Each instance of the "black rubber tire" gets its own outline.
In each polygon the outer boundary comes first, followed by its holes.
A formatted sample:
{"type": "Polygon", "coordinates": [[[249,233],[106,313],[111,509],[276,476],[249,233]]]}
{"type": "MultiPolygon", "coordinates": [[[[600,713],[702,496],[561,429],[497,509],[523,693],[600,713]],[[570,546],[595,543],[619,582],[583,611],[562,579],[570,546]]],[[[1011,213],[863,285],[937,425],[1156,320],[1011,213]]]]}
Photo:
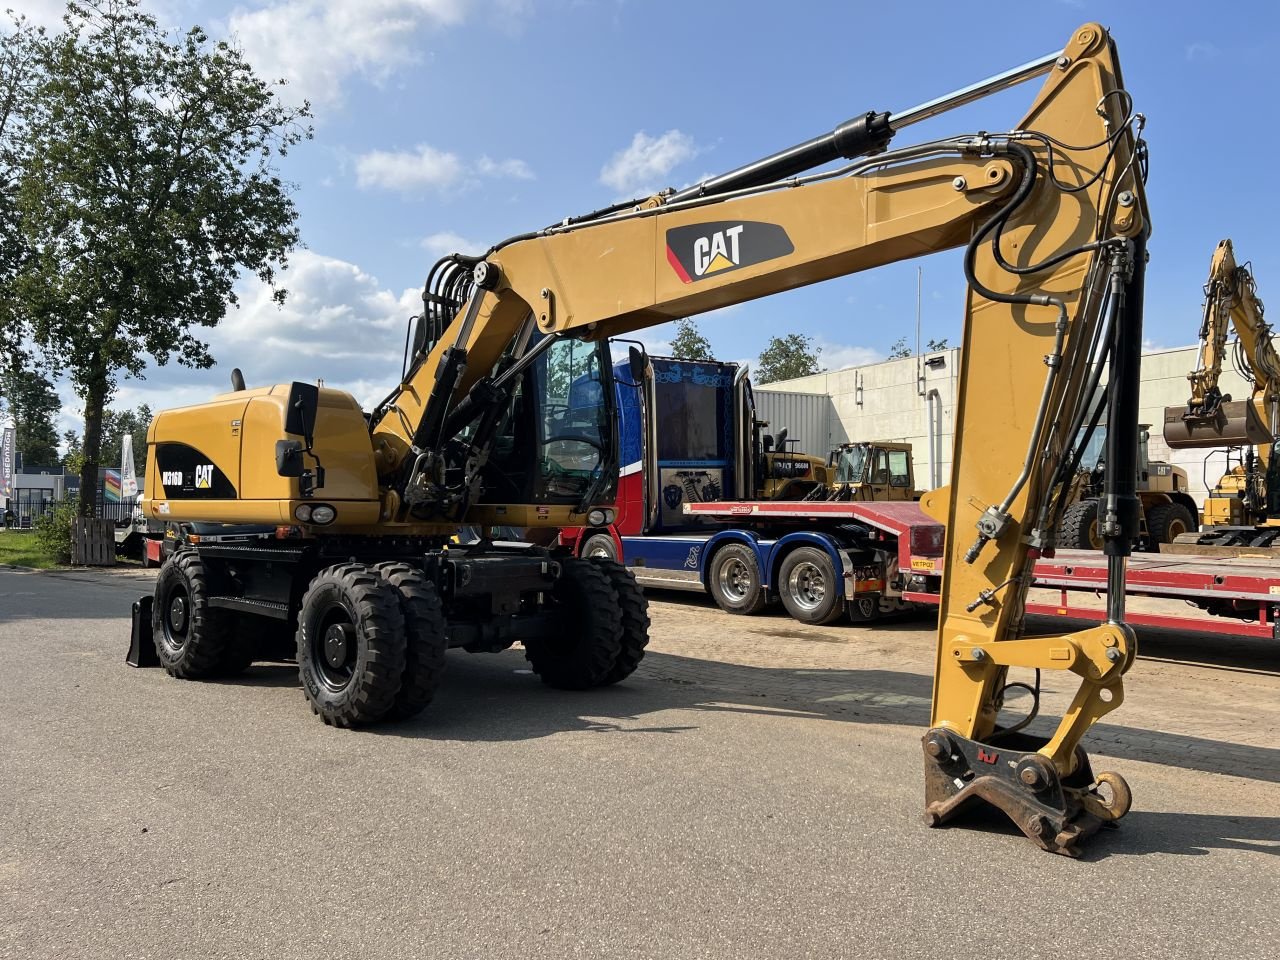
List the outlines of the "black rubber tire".
{"type": "Polygon", "coordinates": [[[1181,504],[1171,502],[1154,505],[1146,514],[1148,533],[1153,549],[1158,551],[1160,544],[1173,543],[1177,536],[1198,531],[1196,523],[1187,508],[1181,504]]]}
{"type": "Polygon", "coordinates": [[[1101,548],[1101,544],[1097,537],[1099,501],[1091,498],[1080,501],[1068,507],[1063,516],[1059,529],[1057,546],[1066,549],[1096,550],[1101,548]]]}
{"type": "Polygon", "coordinates": [[[604,685],[615,683],[625,678],[635,671],[642,659],[649,640],[650,619],[647,610],[647,599],[632,573],[623,565],[614,561],[596,557],[591,560],[605,572],[617,595],[621,615],[622,631],[620,653],[603,681],[604,685]]]}
{"type": "Polygon", "coordinates": [[[360,563],[345,563],[321,570],[312,580],[301,602],[297,640],[297,654],[301,684],[313,711],[327,724],[347,728],[378,721],[390,712],[398,694],[405,665],[405,627],[395,589],[375,571],[360,563]],[[325,656],[330,628],[342,629],[346,623],[346,657],[340,665],[333,666],[325,656]]]}
{"type": "Polygon", "coordinates": [[[553,601],[563,614],[564,624],[555,635],[529,639],[524,642],[526,659],[544,684],[561,689],[588,689],[612,682],[608,678],[621,653],[623,626],[617,593],[604,569],[590,560],[574,558],[564,560],[562,573],[552,594],[553,601]]]}
{"type": "Polygon", "coordinates": [[[199,555],[190,549],[170,554],[157,576],[152,613],[152,637],[160,663],[174,678],[196,679],[216,676],[228,672],[232,644],[230,628],[231,620],[226,611],[208,606],[209,593],[208,570],[199,555]]]}
{"type": "Polygon", "coordinates": [[[605,533],[595,533],[585,540],[580,551],[580,556],[586,558],[600,557],[612,561],[618,561],[618,550],[617,545],[611,536],[605,533]]]}
{"type": "Polygon", "coordinates": [[[710,559],[707,569],[707,584],[712,597],[721,609],[731,614],[746,615],[757,614],[767,606],[767,598],[755,552],[741,543],[729,543],[719,548],[710,559]],[[728,585],[722,582],[722,574],[735,582],[728,585]],[[732,576],[733,569],[738,571],[737,577],[732,576]],[[739,589],[735,589],[734,583],[738,584],[739,589]]]}
{"type": "Polygon", "coordinates": [[[830,623],[845,613],[836,572],[828,555],[819,548],[803,546],[794,549],[783,559],[778,577],[777,590],[789,614],[798,621],[815,625],[830,623]]]}
{"type": "Polygon", "coordinates": [[[396,590],[405,627],[405,664],[400,687],[388,717],[407,720],[421,713],[431,702],[440,684],[445,665],[448,646],[447,625],[442,602],[434,584],[427,580],[421,571],[405,562],[383,562],[375,567],[380,576],[396,590]]]}

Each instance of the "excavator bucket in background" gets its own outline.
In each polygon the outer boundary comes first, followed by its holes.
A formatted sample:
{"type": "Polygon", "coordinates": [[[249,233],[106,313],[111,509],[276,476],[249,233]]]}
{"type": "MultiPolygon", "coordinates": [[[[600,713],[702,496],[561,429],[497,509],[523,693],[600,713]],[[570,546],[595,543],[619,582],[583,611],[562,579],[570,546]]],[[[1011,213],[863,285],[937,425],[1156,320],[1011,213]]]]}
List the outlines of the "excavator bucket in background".
{"type": "Polygon", "coordinates": [[[1185,406],[1166,407],[1164,417],[1164,439],[1171,449],[1270,445],[1272,437],[1251,400],[1221,402],[1213,414],[1208,416],[1190,416],[1185,406]]]}

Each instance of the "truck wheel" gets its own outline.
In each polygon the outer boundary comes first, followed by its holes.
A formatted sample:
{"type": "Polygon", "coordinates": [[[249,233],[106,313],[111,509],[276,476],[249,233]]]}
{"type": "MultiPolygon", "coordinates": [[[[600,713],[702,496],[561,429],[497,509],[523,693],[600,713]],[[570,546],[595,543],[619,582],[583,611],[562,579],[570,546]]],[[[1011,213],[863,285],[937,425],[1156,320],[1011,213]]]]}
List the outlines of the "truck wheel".
{"type": "Polygon", "coordinates": [[[741,543],[730,543],[720,548],[712,557],[708,568],[707,581],[710,592],[719,607],[730,614],[754,615],[764,609],[767,600],[755,551],[741,543]]]}
{"type": "Polygon", "coordinates": [[[1146,513],[1149,536],[1154,549],[1158,550],[1159,544],[1175,542],[1177,537],[1196,531],[1195,521],[1185,506],[1177,503],[1162,503],[1152,506],[1146,513]]]}
{"type": "Polygon", "coordinates": [[[618,548],[610,534],[598,533],[586,538],[579,555],[583,557],[594,558],[598,557],[613,561],[618,561],[618,548]]]}
{"type": "Polygon", "coordinates": [[[417,715],[430,704],[441,681],[448,646],[447,627],[442,604],[435,586],[419,570],[404,562],[379,563],[375,568],[384,580],[396,590],[405,626],[405,665],[400,688],[389,716],[399,719],[406,719],[417,715]]]}
{"type": "Polygon", "coordinates": [[[617,595],[621,614],[622,631],[620,652],[605,679],[604,684],[616,683],[630,675],[642,660],[649,639],[648,630],[651,622],[647,612],[647,599],[632,573],[621,564],[607,559],[593,558],[593,562],[605,572],[617,595]]]}
{"type": "Polygon", "coordinates": [[[1085,499],[1074,504],[1065,511],[1059,529],[1058,546],[1067,549],[1101,550],[1103,544],[1099,529],[1098,514],[1099,501],[1095,499],[1085,499]]]}
{"type": "Polygon", "coordinates": [[[299,673],[304,692],[313,709],[329,725],[349,727],[379,720],[391,710],[400,688],[405,665],[405,628],[395,589],[364,564],[348,563],[323,569],[311,582],[301,604],[297,637],[299,673]]]}
{"type": "Polygon", "coordinates": [[[230,621],[224,610],[209,607],[208,571],[199,555],[193,551],[183,551],[170,556],[158,574],[152,611],[152,627],[153,639],[160,662],[171,676],[184,679],[196,679],[214,676],[226,671],[231,650],[230,621]]]}
{"type": "Polygon", "coordinates": [[[563,571],[552,594],[553,602],[564,618],[563,624],[550,635],[525,640],[525,655],[533,670],[546,685],[563,689],[587,689],[611,682],[608,678],[620,655],[622,643],[623,623],[617,594],[607,573],[594,562],[582,559],[563,560],[563,571]]]}
{"type": "Polygon", "coordinates": [[[830,559],[824,551],[813,547],[798,547],[784,558],[780,571],[778,589],[784,605],[791,616],[802,622],[818,625],[832,622],[844,612],[837,576],[830,559]]]}

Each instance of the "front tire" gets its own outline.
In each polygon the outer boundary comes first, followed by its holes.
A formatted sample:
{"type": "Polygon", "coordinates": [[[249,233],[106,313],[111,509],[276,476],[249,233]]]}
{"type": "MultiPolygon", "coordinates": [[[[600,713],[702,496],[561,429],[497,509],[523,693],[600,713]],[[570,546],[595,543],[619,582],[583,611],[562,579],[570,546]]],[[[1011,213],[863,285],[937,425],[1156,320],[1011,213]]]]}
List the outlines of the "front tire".
{"type": "Polygon", "coordinates": [[[650,619],[647,612],[647,599],[632,573],[621,564],[609,560],[596,558],[593,562],[605,572],[617,595],[621,617],[622,631],[619,655],[603,681],[605,685],[618,682],[633,673],[643,658],[649,639],[650,619]]]}
{"type": "Polygon", "coordinates": [[[819,625],[830,623],[843,614],[844,609],[839,592],[836,572],[828,555],[816,547],[799,547],[787,554],[782,563],[779,578],[778,590],[788,612],[794,619],[808,624],[819,625]]]}
{"type": "Polygon", "coordinates": [[[755,552],[744,544],[730,543],[722,547],[712,556],[707,573],[707,584],[714,600],[721,609],[732,614],[753,615],[764,609],[767,601],[755,552]]]}
{"type": "Polygon", "coordinates": [[[618,548],[612,537],[605,533],[596,533],[586,539],[580,552],[580,556],[586,558],[603,558],[610,561],[618,561],[618,548]]]}
{"type": "Polygon", "coordinates": [[[405,664],[400,688],[390,713],[395,719],[408,719],[422,712],[432,701],[441,681],[448,647],[447,626],[442,603],[435,587],[419,570],[404,562],[385,562],[377,565],[376,569],[382,578],[396,590],[405,628],[405,664]]]}
{"type": "Polygon", "coordinates": [[[235,664],[227,662],[233,658],[233,639],[230,633],[231,621],[225,611],[209,606],[209,575],[205,564],[195,551],[181,551],[170,556],[158,573],[152,615],[152,634],[159,661],[171,676],[182,679],[200,679],[219,675],[235,664]]]}
{"type": "Polygon", "coordinates": [[[623,624],[617,593],[606,571],[594,561],[576,558],[563,561],[563,570],[552,596],[564,620],[554,635],[532,638],[525,642],[525,655],[533,671],[547,685],[562,689],[587,689],[612,682],[609,678],[622,650],[623,624]]]}
{"type": "Polygon", "coordinates": [[[326,724],[348,727],[375,722],[391,712],[402,683],[405,666],[405,628],[395,588],[364,564],[346,563],[322,570],[311,582],[301,604],[297,637],[299,673],[304,692],[314,711],[326,724]]]}

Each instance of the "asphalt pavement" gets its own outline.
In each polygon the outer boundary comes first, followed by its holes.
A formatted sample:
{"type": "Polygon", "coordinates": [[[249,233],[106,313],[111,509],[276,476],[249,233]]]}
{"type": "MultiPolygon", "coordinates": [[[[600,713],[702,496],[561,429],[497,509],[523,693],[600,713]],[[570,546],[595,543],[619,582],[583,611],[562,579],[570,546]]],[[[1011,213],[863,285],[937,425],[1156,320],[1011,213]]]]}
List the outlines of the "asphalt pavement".
{"type": "Polygon", "coordinates": [[[807,628],[779,616],[736,618],[677,594],[654,598],[653,647],[635,677],[616,687],[577,694],[546,689],[529,673],[519,649],[496,655],[452,654],[438,701],[418,719],[355,732],[326,728],[308,710],[291,664],[260,664],[235,681],[187,682],[125,666],[131,600],[150,589],[146,575],[0,572],[0,957],[25,958],[710,958],[971,957],[1274,958],[1280,905],[1280,648],[1254,642],[1209,656],[1185,640],[1156,639],[1130,676],[1128,700],[1087,743],[1098,767],[1122,770],[1135,791],[1135,810],[1076,861],[1043,853],[998,819],[933,831],[923,825],[920,735],[927,719],[933,635],[928,623],[807,628]]]}

